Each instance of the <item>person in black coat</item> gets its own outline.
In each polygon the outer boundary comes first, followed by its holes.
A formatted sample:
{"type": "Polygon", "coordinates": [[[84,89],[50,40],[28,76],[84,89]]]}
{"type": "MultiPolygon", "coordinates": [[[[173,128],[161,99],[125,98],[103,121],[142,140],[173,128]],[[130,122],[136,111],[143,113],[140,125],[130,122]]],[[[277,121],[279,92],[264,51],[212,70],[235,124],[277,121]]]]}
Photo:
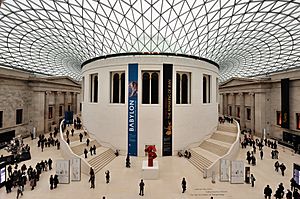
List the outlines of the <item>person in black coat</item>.
{"type": "Polygon", "coordinates": [[[49,180],[50,182],[50,190],[54,189],[53,188],[54,180],[53,175],[51,175],[49,180]]]}
{"type": "Polygon", "coordinates": [[[81,133],[79,134],[80,142],[82,142],[83,134],[81,133]]]}
{"type": "Polygon", "coordinates": [[[85,158],[87,158],[88,150],[85,148],[84,150],[85,158]]]}
{"type": "Polygon", "coordinates": [[[284,176],[284,173],[286,169],[286,166],[282,163],[280,166],[280,171],[281,169],[282,176],[284,176]]]}
{"type": "Polygon", "coordinates": [[[52,170],[52,162],[53,162],[51,158],[48,159],[49,170],[52,170]]]}
{"type": "Polygon", "coordinates": [[[183,194],[186,190],[186,182],[185,178],[183,178],[181,183],[182,187],[182,192],[183,194]]]}
{"type": "Polygon", "coordinates": [[[254,187],[254,184],[256,180],[253,174],[252,173],[250,178],[251,180],[252,187],[254,187]]]}
{"type": "Polygon", "coordinates": [[[95,187],[95,175],[94,174],[90,176],[89,182],[91,182],[91,187],[89,187],[94,189],[95,187]]]}
{"type": "Polygon", "coordinates": [[[53,182],[54,186],[54,188],[57,188],[58,182],[59,184],[58,176],[56,175],[55,174],[53,182]]]}
{"type": "Polygon", "coordinates": [[[139,184],[140,190],[139,195],[143,196],[144,194],[144,188],[145,184],[144,183],[142,178],[139,184]]]}
{"type": "Polygon", "coordinates": [[[271,199],[272,191],[272,190],[269,186],[268,184],[264,189],[264,191],[265,199],[268,199],[266,198],[271,199]]]}
{"type": "Polygon", "coordinates": [[[110,173],[108,169],[105,173],[106,177],[106,183],[108,184],[110,180],[110,173]]]}
{"type": "Polygon", "coordinates": [[[298,189],[295,188],[293,192],[293,195],[294,199],[299,199],[300,197],[300,193],[299,195],[298,189]]]}

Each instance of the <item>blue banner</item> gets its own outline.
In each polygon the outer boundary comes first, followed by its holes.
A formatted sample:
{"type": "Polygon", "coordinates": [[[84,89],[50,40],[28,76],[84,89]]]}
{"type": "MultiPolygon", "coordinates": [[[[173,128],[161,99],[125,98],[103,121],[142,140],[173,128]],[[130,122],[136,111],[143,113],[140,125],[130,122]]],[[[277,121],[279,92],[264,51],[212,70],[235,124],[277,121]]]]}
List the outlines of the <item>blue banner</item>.
{"type": "Polygon", "coordinates": [[[128,154],[132,156],[137,156],[137,136],[138,116],[138,104],[137,106],[138,100],[138,64],[129,64],[128,67],[128,76],[129,74],[128,81],[128,154]]]}

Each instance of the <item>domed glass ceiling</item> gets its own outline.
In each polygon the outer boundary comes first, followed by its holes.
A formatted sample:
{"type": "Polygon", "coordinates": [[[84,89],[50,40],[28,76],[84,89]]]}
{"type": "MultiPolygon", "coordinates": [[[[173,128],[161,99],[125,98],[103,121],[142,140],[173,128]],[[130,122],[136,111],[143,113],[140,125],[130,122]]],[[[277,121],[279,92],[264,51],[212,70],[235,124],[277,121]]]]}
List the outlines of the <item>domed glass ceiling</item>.
{"type": "Polygon", "coordinates": [[[46,74],[57,75],[67,75],[76,79],[80,79],[81,64],[85,61],[92,58],[105,55],[129,52],[166,52],[193,55],[209,59],[219,64],[220,68],[221,82],[233,76],[241,77],[263,75],[278,71],[289,70],[300,66],[300,1],[286,0],[253,0],[249,1],[241,0],[97,0],[4,0],[0,9],[0,65],[46,74]]]}

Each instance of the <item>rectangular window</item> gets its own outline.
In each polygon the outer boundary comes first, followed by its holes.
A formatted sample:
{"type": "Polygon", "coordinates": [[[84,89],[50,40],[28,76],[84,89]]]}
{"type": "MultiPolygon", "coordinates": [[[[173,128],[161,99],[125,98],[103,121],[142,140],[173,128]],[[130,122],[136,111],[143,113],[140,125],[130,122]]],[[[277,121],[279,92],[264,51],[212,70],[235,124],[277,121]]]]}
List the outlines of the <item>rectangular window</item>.
{"type": "Polygon", "coordinates": [[[124,104],[125,102],[125,72],[123,71],[119,72],[111,72],[111,76],[110,74],[111,80],[110,99],[110,103],[120,103],[124,104]]]}
{"type": "Polygon", "coordinates": [[[276,121],[277,125],[281,126],[282,122],[282,118],[281,111],[276,111],[276,119],[277,123],[276,121]]]}
{"type": "Polygon", "coordinates": [[[63,116],[63,106],[61,104],[59,107],[59,117],[63,116]]]}
{"type": "Polygon", "coordinates": [[[142,104],[158,104],[159,102],[159,71],[142,71],[142,104]]]}
{"type": "Polygon", "coordinates": [[[229,116],[232,116],[232,106],[229,106],[229,116]]]}
{"type": "Polygon", "coordinates": [[[0,128],[3,128],[3,111],[0,111],[0,128]]]}
{"type": "Polygon", "coordinates": [[[300,113],[296,113],[296,129],[300,130],[300,113]]]}
{"type": "Polygon", "coordinates": [[[203,74],[203,103],[211,103],[211,75],[209,75],[203,74]]]}
{"type": "Polygon", "coordinates": [[[52,119],[53,117],[53,108],[54,107],[50,106],[48,108],[48,119],[52,119]]]}
{"type": "Polygon", "coordinates": [[[240,107],[237,107],[237,117],[240,118],[240,107]]]}
{"type": "Polygon", "coordinates": [[[16,124],[21,124],[23,119],[23,109],[17,109],[16,112],[16,124]]]}
{"type": "Polygon", "coordinates": [[[251,109],[250,108],[246,108],[247,120],[251,120],[251,109]]]}
{"type": "Polygon", "coordinates": [[[191,73],[187,72],[177,72],[176,75],[176,104],[191,104],[191,73]]]}
{"type": "Polygon", "coordinates": [[[91,74],[90,77],[90,102],[92,102],[97,103],[98,101],[98,74],[91,74]]]}

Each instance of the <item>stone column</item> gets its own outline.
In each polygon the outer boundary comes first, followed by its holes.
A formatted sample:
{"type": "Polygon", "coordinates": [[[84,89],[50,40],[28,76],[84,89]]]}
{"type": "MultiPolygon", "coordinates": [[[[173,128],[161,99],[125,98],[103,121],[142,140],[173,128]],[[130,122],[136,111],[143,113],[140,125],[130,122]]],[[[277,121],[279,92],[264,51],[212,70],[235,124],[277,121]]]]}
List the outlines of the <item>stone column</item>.
{"type": "Polygon", "coordinates": [[[57,126],[59,126],[59,104],[60,106],[59,101],[59,97],[61,93],[62,92],[56,92],[55,95],[55,100],[54,115],[54,120],[57,126]]]}
{"type": "Polygon", "coordinates": [[[232,102],[232,117],[235,118],[236,116],[236,95],[233,93],[229,94],[231,95],[233,99],[232,102]]]}
{"type": "Polygon", "coordinates": [[[227,115],[228,113],[228,97],[227,93],[224,93],[223,96],[223,111],[224,115],[227,115]]]}
{"type": "Polygon", "coordinates": [[[67,92],[65,92],[64,95],[64,112],[68,111],[68,97],[69,93],[67,92]]]}
{"type": "Polygon", "coordinates": [[[223,106],[224,102],[224,94],[222,93],[218,94],[221,96],[219,102],[219,109],[220,107],[219,113],[220,115],[224,115],[224,109],[223,111],[224,104],[223,106]]]}
{"type": "Polygon", "coordinates": [[[254,134],[255,132],[255,93],[251,92],[252,93],[249,93],[251,101],[251,130],[254,134]]]}
{"type": "Polygon", "coordinates": [[[44,109],[44,134],[47,133],[48,133],[49,129],[48,121],[49,117],[49,96],[51,93],[50,91],[46,91],[45,94],[44,109]]]}
{"type": "Polygon", "coordinates": [[[245,97],[243,93],[239,93],[238,96],[239,94],[240,108],[240,125],[242,131],[245,127],[245,97]]]}
{"type": "Polygon", "coordinates": [[[77,106],[77,93],[73,92],[71,93],[72,107],[73,114],[76,114],[77,112],[76,108],[77,106]]]}

